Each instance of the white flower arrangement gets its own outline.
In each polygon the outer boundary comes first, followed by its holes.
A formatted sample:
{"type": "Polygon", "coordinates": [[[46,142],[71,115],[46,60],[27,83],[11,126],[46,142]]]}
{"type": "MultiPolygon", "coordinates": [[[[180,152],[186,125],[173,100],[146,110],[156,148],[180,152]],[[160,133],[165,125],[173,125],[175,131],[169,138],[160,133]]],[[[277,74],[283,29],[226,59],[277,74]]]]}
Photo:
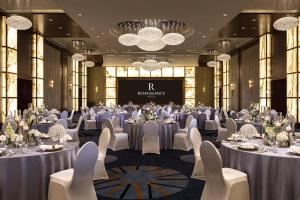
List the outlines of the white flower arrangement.
{"type": "Polygon", "coordinates": [[[7,139],[8,138],[4,135],[0,135],[0,140],[1,142],[5,142],[7,139]]]}
{"type": "Polygon", "coordinates": [[[14,134],[16,135],[15,142],[19,143],[23,141],[23,135],[21,134],[14,134]]]}
{"type": "Polygon", "coordinates": [[[41,132],[39,132],[39,131],[35,129],[32,129],[27,133],[31,136],[33,136],[37,138],[41,136],[41,132]]]}
{"type": "Polygon", "coordinates": [[[288,141],[289,140],[288,133],[284,131],[280,132],[278,135],[277,133],[276,140],[279,142],[288,141]]]}

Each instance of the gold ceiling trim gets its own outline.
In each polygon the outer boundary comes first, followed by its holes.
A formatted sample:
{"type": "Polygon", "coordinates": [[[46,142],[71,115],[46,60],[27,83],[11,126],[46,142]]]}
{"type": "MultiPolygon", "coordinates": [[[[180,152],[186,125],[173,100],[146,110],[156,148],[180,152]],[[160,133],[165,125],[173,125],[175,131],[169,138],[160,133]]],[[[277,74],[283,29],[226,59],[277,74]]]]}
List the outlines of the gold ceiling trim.
{"type": "Polygon", "coordinates": [[[250,13],[265,14],[281,13],[287,13],[296,14],[300,13],[300,10],[296,9],[292,10],[275,10],[271,9],[265,10],[253,9],[250,9],[246,10],[242,10],[241,13],[250,13]]]}
{"type": "Polygon", "coordinates": [[[10,14],[25,13],[31,13],[35,14],[44,13],[65,13],[65,11],[61,9],[34,9],[32,10],[2,10],[6,13],[10,14]]]}

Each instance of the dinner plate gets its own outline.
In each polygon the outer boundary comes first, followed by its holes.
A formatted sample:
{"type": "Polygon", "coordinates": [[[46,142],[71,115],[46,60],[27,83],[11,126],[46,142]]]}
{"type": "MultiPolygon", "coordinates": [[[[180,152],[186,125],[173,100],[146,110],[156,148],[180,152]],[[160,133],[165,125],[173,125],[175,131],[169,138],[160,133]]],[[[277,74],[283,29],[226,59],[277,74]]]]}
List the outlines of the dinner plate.
{"type": "Polygon", "coordinates": [[[46,152],[53,152],[63,150],[64,145],[40,145],[41,151],[46,152]]]}
{"type": "Polygon", "coordinates": [[[245,147],[241,145],[242,146],[238,146],[238,149],[244,151],[258,151],[258,147],[254,145],[250,148],[251,147],[245,147]]]}

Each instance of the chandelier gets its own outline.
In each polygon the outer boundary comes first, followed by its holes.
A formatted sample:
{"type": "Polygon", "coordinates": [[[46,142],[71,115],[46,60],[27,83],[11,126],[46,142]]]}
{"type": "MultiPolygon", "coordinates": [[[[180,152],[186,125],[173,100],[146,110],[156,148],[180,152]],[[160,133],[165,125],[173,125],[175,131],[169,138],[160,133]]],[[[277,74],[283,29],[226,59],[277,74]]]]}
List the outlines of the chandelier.
{"type": "Polygon", "coordinates": [[[277,30],[282,31],[286,31],[290,29],[292,29],[298,26],[299,22],[298,18],[296,17],[286,16],[288,17],[283,17],[278,19],[273,23],[273,27],[277,30]]]}
{"type": "Polygon", "coordinates": [[[83,61],[85,58],[85,56],[81,54],[77,53],[76,53],[72,55],[72,59],[76,61],[83,61]]]}
{"type": "Polygon", "coordinates": [[[86,43],[82,40],[72,40],[72,47],[77,50],[78,50],[82,49],[85,44],[86,43]]]}
{"type": "Polygon", "coordinates": [[[6,19],[6,23],[9,27],[19,30],[26,30],[31,28],[32,26],[32,22],[27,18],[22,16],[14,15],[12,16],[11,16],[6,19]]]}
{"type": "Polygon", "coordinates": [[[119,43],[125,46],[136,46],[143,50],[148,51],[157,51],[163,49],[167,45],[178,45],[182,44],[185,40],[185,38],[193,34],[194,30],[183,22],[172,20],[148,19],[139,20],[127,21],[119,23],[114,28],[110,30],[110,33],[118,38],[119,43]]]}
{"type": "Polygon", "coordinates": [[[141,67],[146,70],[149,71],[154,71],[165,67],[169,67],[170,65],[170,64],[165,58],[161,57],[145,56],[147,57],[144,57],[138,58],[138,60],[131,63],[132,66],[137,67],[141,67]]]}
{"type": "Polygon", "coordinates": [[[95,62],[91,61],[86,61],[85,63],[86,67],[94,67],[95,66],[95,62]]]}
{"type": "Polygon", "coordinates": [[[217,60],[225,62],[225,61],[229,61],[231,58],[232,57],[228,54],[222,54],[218,56],[217,55],[217,60]]]}
{"type": "Polygon", "coordinates": [[[213,68],[217,66],[218,64],[218,62],[216,61],[211,61],[207,62],[207,64],[208,67],[213,67],[213,68]]]}

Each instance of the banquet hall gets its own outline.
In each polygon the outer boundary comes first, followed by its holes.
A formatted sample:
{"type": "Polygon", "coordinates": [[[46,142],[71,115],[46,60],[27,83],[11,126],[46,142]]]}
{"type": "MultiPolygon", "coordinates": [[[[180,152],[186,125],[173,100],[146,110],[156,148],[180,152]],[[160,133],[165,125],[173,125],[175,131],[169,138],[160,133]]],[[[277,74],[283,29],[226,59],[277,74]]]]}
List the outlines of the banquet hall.
{"type": "Polygon", "coordinates": [[[0,200],[145,200],[149,199],[160,200],[300,200],[300,0],[200,0],[196,1],[164,0],[139,1],[135,0],[0,0],[0,97],[0,200]]]}

